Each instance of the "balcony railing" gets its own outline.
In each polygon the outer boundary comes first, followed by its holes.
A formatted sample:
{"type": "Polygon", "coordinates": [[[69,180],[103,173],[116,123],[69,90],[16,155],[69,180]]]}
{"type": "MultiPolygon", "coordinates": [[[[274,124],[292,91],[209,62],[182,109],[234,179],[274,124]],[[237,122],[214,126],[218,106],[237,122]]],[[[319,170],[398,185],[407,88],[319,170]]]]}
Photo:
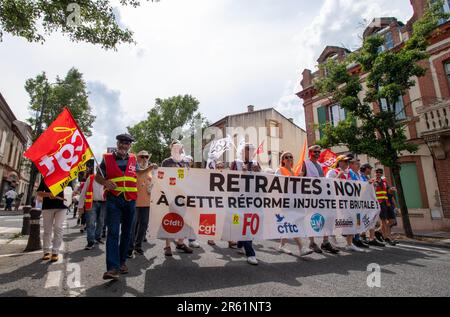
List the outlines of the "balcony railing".
{"type": "Polygon", "coordinates": [[[450,129],[450,100],[446,100],[437,103],[431,106],[418,108],[417,111],[420,116],[422,129],[421,130],[421,135],[426,135],[443,132],[450,129]]]}

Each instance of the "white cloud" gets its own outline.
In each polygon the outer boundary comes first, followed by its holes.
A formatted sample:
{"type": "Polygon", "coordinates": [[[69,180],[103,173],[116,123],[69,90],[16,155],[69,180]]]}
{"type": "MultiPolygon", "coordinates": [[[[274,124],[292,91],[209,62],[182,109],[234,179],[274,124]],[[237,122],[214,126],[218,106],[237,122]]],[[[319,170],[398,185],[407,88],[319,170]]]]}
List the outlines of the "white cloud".
{"type": "Polygon", "coordinates": [[[103,151],[106,144],[110,143],[116,132],[124,131],[127,127],[145,118],[156,97],[164,98],[179,94],[191,94],[200,100],[200,111],[212,122],[230,114],[245,111],[247,105],[252,104],[259,108],[274,106],[288,117],[293,117],[298,124],[304,126],[303,110],[300,99],[294,94],[300,90],[299,83],[302,69],[314,67],[315,61],[325,45],[347,45],[354,49],[358,23],[362,19],[383,15],[398,16],[405,21],[411,14],[408,1],[368,0],[364,1],[346,0],[307,1],[291,0],[276,1],[268,0],[162,0],[158,2],[145,2],[138,8],[118,6],[120,14],[118,21],[132,30],[138,45],[121,45],[117,51],[105,51],[96,46],[84,43],[71,43],[67,38],[57,34],[50,37],[44,45],[29,43],[21,39],[5,35],[0,47],[0,67],[6,79],[0,82],[0,90],[18,117],[23,120],[28,116],[27,106],[29,99],[23,88],[26,79],[33,77],[45,70],[53,82],[56,75],[64,76],[71,67],[76,67],[83,73],[92,93],[90,99],[96,113],[109,114],[98,116],[91,141],[96,153],[103,151]],[[107,124],[113,127],[114,131],[104,129],[107,124]]]}

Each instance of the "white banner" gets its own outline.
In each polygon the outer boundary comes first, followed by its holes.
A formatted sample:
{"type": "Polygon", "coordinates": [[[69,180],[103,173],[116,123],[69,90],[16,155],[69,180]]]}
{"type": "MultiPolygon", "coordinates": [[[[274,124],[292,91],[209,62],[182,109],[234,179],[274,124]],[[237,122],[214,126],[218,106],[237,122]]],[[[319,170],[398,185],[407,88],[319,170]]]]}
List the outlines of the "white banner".
{"type": "Polygon", "coordinates": [[[318,237],[326,235],[354,234],[364,232],[374,227],[379,214],[379,203],[377,202],[373,185],[363,182],[321,178],[302,178],[278,176],[260,173],[245,173],[234,171],[221,171],[202,169],[159,168],[154,181],[150,211],[150,236],[158,238],[184,238],[231,241],[250,240],[261,240],[300,237],[318,237]]]}

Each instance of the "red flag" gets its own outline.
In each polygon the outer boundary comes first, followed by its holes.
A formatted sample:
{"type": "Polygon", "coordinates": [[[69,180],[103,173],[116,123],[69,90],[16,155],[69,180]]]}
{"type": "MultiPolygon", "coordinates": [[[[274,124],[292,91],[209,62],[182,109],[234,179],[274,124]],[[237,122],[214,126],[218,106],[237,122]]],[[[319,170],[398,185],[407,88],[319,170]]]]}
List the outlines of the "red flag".
{"type": "Polygon", "coordinates": [[[325,149],[321,154],[318,160],[321,164],[323,169],[324,174],[325,176],[327,172],[331,166],[335,163],[337,156],[337,154],[333,152],[329,149],[325,149]]]}
{"type": "Polygon", "coordinates": [[[305,139],[302,150],[300,154],[300,156],[299,160],[296,165],[294,171],[294,175],[298,176],[301,172],[303,167],[303,164],[305,160],[307,148],[307,140],[305,139]]]}
{"type": "Polygon", "coordinates": [[[261,144],[259,146],[256,152],[256,155],[262,154],[264,151],[263,147],[264,143],[265,140],[263,140],[261,144]]]}
{"type": "Polygon", "coordinates": [[[84,170],[85,164],[93,155],[85,137],[68,109],[64,107],[64,110],[39,138],[33,144],[23,155],[30,159],[36,166],[39,171],[44,177],[44,181],[49,188],[53,195],[57,195],[68,185],[71,180],[75,179],[80,171],[84,170]]]}

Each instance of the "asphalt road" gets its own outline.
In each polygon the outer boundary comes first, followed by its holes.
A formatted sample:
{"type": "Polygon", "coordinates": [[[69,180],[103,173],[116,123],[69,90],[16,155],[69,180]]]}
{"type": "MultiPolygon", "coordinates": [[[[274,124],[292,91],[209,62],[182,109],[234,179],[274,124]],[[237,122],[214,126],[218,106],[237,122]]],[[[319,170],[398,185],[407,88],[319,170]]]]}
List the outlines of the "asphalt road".
{"type": "MultiPolygon", "coordinates": [[[[232,249],[227,248],[227,243],[219,242],[214,248],[201,241],[201,249],[195,249],[193,254],[174,253],[173,258],[166,258],[163,254],[164,242],[159,240],[144,244],[145,254],[128,261],[130,273],[122,276],[119,282],[106,282],[101,279],[105,269],[105,246],[103,245],[89,251],[83,250],[86,243],[85,235],[80,233],[73,219],[68,219],[65,230],[63,259],[54,264],[41,261],[41,253],[9,255],[0,255],[0,296],[187,296],[202,297],[217,296],[222,297],[287,296],[450,296],[450,249],[402,244],[396,247],[372,248],[364,253],[349,253],[341,251],[340,255],[322,255],[314,254],[303,258],[278,253],[276,241],[255,242],[255,248],[259,262],[259,266],[252,266],[246,263],[246,258],[232,249]],[[380,287],[369,287],[366,282],[369,275],[368,266],[373,263],[380,265],[380,287]]],[[[20,227],[21,223],[13,217],[8,217],[9,226],[15,223],[20,227]]],[[[0,227],[6,227],[6,217],[0,217],[0,227]]],[[[294,245],[290,245],[291,250],[298,251],[294,245]]]]}

